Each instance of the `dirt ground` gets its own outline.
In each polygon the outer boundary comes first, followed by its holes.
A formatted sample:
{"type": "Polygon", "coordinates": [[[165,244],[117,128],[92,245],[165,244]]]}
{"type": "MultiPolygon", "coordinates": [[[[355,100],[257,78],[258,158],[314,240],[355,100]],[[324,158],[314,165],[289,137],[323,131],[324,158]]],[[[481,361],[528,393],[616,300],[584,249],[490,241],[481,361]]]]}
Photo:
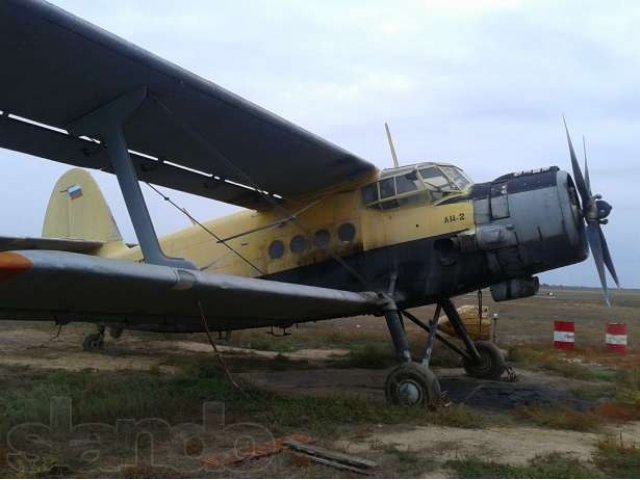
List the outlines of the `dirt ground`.
{"type": "MultiPolygon", "coordinates": [[[[605,426],[603,433],[580,432],[502,421],[505,413],[531,405],[585,411],[609,396],[606,390],[597,398],[585,399],[574,392],[594,387],[594,379],[573,378],[545,370],[518,368],[518,382],[476,380],[464,375],[463,370],[449,365],[433,368],[453,405],[464,405],[500,420],[485,428],[461,428],[437,425],[419,426],[408,424],[373,424],[322,442],[338,450],[374,459],[389,449],[437,458],[439,463],[469,455],[501,463],[524,464],[537,456],[557,452],[588,462],[604,432],[633,443],[640,439],[640,423],[629,422],[605,426]]],[[[371,316],[303,325],[290,336],[275,338],[262,331],[233,334],[231,342],[222,342],[219,347],[228,361],[235,379],[245,384],[286,397],[349,397],[369,399],[373,402],[383,402],[385,369],[338,367],[333,362],[348,358],[355,345],[387,341],[384,322],[371,316]],[[260,363],[284,359],[290,362],[289,368],[256,368],[260,363]],[[251,362],[238,361],[250,357],[251,362]]],[[[37,372],[60,370],[74,372],[156,371],[163,375],[177,375],[185,360],[216,362],[203,335],[184,335],[124,334],[118,341],[108,342],[103,353],[84,353],[80,346],[83,336],[93,331],[91,326],[73,325],[65,327],[58,337],[52,325],[13,322],[5,322],[0,327],[0,383],[3,371],[24,367],[25,379],[37,372]]],[[[631,348],[635,352],[635,339],[640,333],[640,292],[614,295],[615,306],[611,309],[600,306],[599,293],[589,290],[553,290],[553,296],[545,294],[517,302],[495,305],[486,294],[484,300],[491,312],[499,314],[497,335],[499,343],[504,349],[516,344],[549,345],[553,336],[553,320],[575,320],[577,325],[577,345],[602,350],[605,321],[624,321],[628,324],[631,348]]],[[[439,466],[410,474],[440,477],[455,475],[449,469],[439,466]]],[[[409,331],[414,344],[422,341],[420,331],[410,326],[409,331]]],[[[431,308],[421,308],[413,312],[424,319],[431,313],[431,308]]],[[[475,294],[458,299],[458,304],[476,302],[475,294]]],[[[341,475],[345,472],[326,470],[320,476],[341,475]]],[[[301,474],[300,470],[292,469],[292,475],[301,474]]]]}

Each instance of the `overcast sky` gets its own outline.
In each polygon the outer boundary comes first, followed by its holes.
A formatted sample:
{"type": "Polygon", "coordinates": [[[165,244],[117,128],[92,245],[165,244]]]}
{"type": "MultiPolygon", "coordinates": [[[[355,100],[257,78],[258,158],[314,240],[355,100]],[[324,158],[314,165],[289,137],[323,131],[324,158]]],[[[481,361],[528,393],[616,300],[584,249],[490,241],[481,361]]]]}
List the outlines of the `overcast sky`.
{"type": "MultiPolygon", "coordinates": [[[[576,144],[586,134],[593,190],[604,194],[614,208],[605,231],[623,287],[640,287],[638,194],[640,175],[638,128],[640,124],[640,2],[616,1],[421,0],[399,2],[184,0],[54,0],[56,4],[234,92],[383,167],[391,166],[382,123],[389,121],[401,162],[446,161],[460,165],[475,181],[487,181],[508,172],[555,165],[570,168],[561,115],[566,114],[576,144]]],[[[0,165],[4,186],[0,208],[0,235],[39,235],[52,185],[68,167],[0,149],[0,165]]],[[[114,177],[95,172],[126,240],[136,240],[114,177]]],[[[598,283],[592,259],[582,264],[541,275],[544,282],[594,286],[598,283]]],[[[158,232],[164,234],[189,224],[185,218],[148,191],[146,193],[158,232]]],[[[172,197],[199,219],[206,220],[234,211],[233,207],[176,192],[172,197]]]]}

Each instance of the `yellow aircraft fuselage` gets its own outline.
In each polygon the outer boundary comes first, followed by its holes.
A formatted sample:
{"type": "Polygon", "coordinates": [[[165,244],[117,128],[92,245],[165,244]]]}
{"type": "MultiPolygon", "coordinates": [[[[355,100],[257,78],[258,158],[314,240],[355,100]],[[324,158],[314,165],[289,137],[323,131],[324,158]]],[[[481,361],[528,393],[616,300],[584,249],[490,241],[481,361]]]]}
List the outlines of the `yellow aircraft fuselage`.
{"type": "MultiPolygon", "coordinates": [[[[347,188],[337,189],[308,202],[298,202],[262,211],[244,211],[203,223],[206,230],[197,224],[161,238],[160,242],[164,252],[170,256],[188,259],[205,272],[254,277],[269,276],[332,260],[332,254],[344,258],[357,254],[417,240],[441,236],[474,228],[473,205],[469,199],[442,205],[427,203],[420,203],[386,211],[365,207],[359,187],[378,178],[369,178],[347,188]],[[282,254],[277,256],[269,253],[274,241],[282,245],[282,254]],[[354,236],[340,238],[341,228],[349,228],[353,226],[354,236]],[[207,230],[222,239],[233,237],[223,243],[217,240],[207,230]],[[302,238],[299,249],[294,244],[302,238]],[[231,249],[241,254],[248,262],[235,253],[231,249]],[[288,213],[296,216],[290,220],[288,213]]],[[[134,261],[142,261],[142,253],[138,247],[125,250],[119,250],[107,256],[134,261]]],[[[448,199],[462,196],[465,191],[452,195],[448,199]]]]}

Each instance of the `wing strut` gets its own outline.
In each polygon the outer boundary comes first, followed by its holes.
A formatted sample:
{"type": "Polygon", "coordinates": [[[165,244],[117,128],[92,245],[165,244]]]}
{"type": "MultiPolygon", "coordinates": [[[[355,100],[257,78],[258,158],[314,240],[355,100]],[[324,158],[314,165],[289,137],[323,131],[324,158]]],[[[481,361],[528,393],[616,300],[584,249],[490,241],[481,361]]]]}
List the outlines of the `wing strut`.
{"type": "Polygon", "coordinates": [[[172,267],[193,269],[195,265],[184,259],[167,257],[162,251],[148,209],[141,191],[135,167],[130,158],[126,141],[123,131],[123,124],[131,114],[137,110],[147,96],[146,86],[141,88],[125,94],[98,108],[70,124],[67,128],[75,135],[81,136],[98,137],[106,144],[107,152],[117,178],[137,237],[146,263],[172,267]]]}

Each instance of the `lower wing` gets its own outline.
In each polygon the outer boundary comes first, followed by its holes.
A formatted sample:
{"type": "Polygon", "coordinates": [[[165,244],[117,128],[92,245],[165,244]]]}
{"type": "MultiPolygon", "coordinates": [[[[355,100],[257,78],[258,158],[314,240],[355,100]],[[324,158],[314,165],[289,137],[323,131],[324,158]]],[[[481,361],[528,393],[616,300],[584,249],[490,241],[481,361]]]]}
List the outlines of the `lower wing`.
{"type": "Polygon", "coordinates": [[[120,325],[129,329],[185,332],[203,330],[203,316],[212,330],[232,330],[273,325],[281,325],[380,312],[384,300],[372,292],[358,293],[264,280],[232,276],[210,274],[198,271],[113,260],[75,253],[43,250],[20,250],[0,253],[0,318],[26,320],[55,320],[61,323],[79,321],[120,325]]]}

